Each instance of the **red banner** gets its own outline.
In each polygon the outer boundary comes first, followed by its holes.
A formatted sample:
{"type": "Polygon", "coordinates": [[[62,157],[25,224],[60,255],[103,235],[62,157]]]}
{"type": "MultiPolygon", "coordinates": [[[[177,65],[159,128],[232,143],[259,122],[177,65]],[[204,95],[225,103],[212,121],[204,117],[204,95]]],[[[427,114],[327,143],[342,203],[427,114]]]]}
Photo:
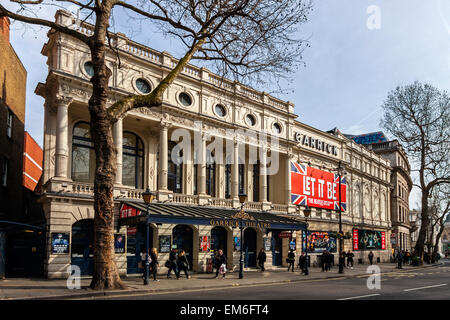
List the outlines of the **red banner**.
{"type": "Polygon", "coordinates": [[[317,169],[293,162],[291,162],[291,201],[293,204],[334,210],[339,211],[339,177],[341,180],[341,211],[346,211],[346,177],[341,177],[337,174],[317,169]]]}
{"type": "Polygon", "coordinates": [[[358,231],[357,229],[353,229],[353,250],[359,250],[359,240],[358,231]]]}
{"type": "Polygon", "coordinates": [[[385,232],[381,232],[381,249],[384,250],[386,249],[386,241],[385,232]]]}

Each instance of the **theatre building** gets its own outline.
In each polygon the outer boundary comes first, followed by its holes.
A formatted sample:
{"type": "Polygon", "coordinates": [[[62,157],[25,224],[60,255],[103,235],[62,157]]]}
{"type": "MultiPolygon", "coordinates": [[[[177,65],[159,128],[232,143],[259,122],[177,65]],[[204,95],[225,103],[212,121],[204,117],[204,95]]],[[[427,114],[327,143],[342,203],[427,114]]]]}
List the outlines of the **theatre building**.
{"type": "MultiPolygon", "coordinates": [[[[204,68],[188,65],[165,93],[162,107],[149,109],[143,108],[131,111],[113,126],[114,142],[118,152],[114,197],[116,205],[115,228],[116,261],[121,275],[141,273],[139,267],[140,255],[145,246],[147,223],[150,228],[150,246],[158,249],[162,272],[168,271],[163,265],[172,247],[185,250],[194,271],[208,272],[211,254],[223,248],[231,270],[238,271],[241,244],[246,268],[256,267],[256,255],[264,247],[267,254],[266,268],[276,268],[284,265],[290,247],[299,255],[303,249],[305,225],[304,208],[310,207],[308,246],[312,265],[318,262],[318,257],[325,248],[336,253],[339,213],[341,208],[344,237],[344,249],[354,251],[357,259],[366,260],[370,249],[383,261],[389,258],[390,244],[384,240],[390,237],[390,165],[388,161],[352,141],[337,131],[324,132],[297,121],[293,104],[235,82],[224,79],[204,68]],[[156,193],[156,200],[147,207],[141,196],[147,187],[156,193]],[[244,219],[239,218],[240,205],[239,194],[247,194],[243,209],[248,216],[244,219]],[[346,171],[340,177],[336,170],[340,161],[346,171]],[[241,238],[240,221],[244,226],[241,238]],[[337,189],[341,178],[341,192],[337,189]]],[[[92,272],[93,210],[93,184],[95,156],[89,130],[88,100],[92,92],[90,80],[93,71],[88,48],[71,37],[56,32],[51,34],[41,53],[48,58],[49,73],[45,83],[38,84],[35,92],[45,98],[43,193],[41,198],[47,219],[47,256],[45,268],[48,277],[66,277],[68,265],[78,265],[84,275],[92,272]]],[[[107,65],[111,71],[109,104],[131,94],[148,94],[178,61],[167,52],[160,52],[132,41],[122,34],[112,34],[112,42],[120,54],[121,68],[115,52],[107,52],[107,65]]],[[[57,23],[77,28],[90,35],[94,27],[83,22],[78,28],[74,16],[59,10],[56,15],[57,23]]]]}

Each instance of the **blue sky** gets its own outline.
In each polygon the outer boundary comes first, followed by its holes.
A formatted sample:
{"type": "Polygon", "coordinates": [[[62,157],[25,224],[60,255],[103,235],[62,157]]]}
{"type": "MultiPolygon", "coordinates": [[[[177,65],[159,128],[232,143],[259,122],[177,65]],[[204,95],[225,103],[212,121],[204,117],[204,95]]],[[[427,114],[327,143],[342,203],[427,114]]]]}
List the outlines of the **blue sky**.
{"type": "MultiPolygon", "coordinates": [[[[300,67],[289,87],[293,91],[279,97],[285,100],[289,100],[295,103],[298,120],[321,130],[326,130],[337,127],[346,133],[356,134],[380,130],[381,105],[389,92],[397,86],[407,84],[416,80],[428,82],[442,90],[447,90],[450,86],[450,34],[449,30],[450,18],[450,0],[315,0],[315,8],[311,15],[308,23],[300,30],[302,37],[309,38],[311,47],[305,50],[304,55],[305,67],[300,67]],[[366,23],[370,16],[366,10],[373,5],[379,6],[381,16],[380,30],[369,30],[366,23]]],[[[42,147],[43,132],[43,99],[33,94],[38,82],[45,82],[47,71],[46,59],[39,53],[46,40],[46,29],[36,27],[24,29],[20,23],[12,23],[11,42],[28,71],[27,92],[26,129],[42,147]]],[[[178,57],[182,52],[181,48],[176,40],[163,40],[160,34],[140,33],[139,27],[133,27],[129,20],[119,18],[116,22],[116,31],[124,32],[129,37],[161,51],[169,51],[178,57]]],[[[44,8],[39,12],[47,18],[53,19],[55,8],[44,8]]],[[[411,207],[415,207],[416,197],[413,196],[411,207]]]]}

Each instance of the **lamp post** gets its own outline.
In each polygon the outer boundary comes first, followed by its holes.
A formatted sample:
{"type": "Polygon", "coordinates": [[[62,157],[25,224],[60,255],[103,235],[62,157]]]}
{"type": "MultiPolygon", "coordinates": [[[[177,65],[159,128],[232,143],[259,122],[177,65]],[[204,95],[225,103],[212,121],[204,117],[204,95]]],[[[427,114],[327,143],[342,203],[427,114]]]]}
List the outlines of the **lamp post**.
{"type": "Polygon", "coordinates": [[[144,285],[148,285],[149,277],[149,206],[150,204],[153,200],[155,196],[154,194],[155,193],[150,191],[149,187],[147,187],[146,191],[142,193],[142,195],[143,199],[146,204],[147,208],[147,212],[146,231],[146,253],[145,270],[144,285]]]}
{"type": "Polygon", "coordinates": [[[240,236],[240,262],[239,275],[239,279],[243,279],[243,225],[242,220],[245,215],[245,213],[243,209],[244,205],[247,195],[244,193],[240,193],[239,196],[239,200],[241,205],[241,209],[238,215],[239,216],[240,236]]]}
{"type": "Polygon", "coordinates": [[[345,171],[342,165],[341,161],[339,161],[337,171],[339,178],[339,274],[345,273],[344,272],[344,266],[343,247],[343,240],[342,221],[342,217],[341,200],[341,176],[345,174],[345,171]]]}
{"type": "Polygon", "coordinates": [[[305,210],[304,208],[305,222],[305,228],[306,226],[305,233],[305,244],[306,248],[305,253],[305,266],[304,273],[306,276],[309,275],[308,264],[308,237],[307,239],[308,233],[308,224],[307,220],[311,213],[311,208],[308,206],[306,206],[305,210]]]}

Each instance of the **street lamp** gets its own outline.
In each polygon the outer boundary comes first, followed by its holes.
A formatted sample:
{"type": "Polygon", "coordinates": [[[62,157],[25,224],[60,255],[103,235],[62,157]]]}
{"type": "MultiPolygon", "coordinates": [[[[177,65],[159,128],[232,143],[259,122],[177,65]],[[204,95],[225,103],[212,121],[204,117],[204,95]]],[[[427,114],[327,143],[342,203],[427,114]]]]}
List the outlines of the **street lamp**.
{"type": "Polygon", "coordinates": [[[144,285],[148,285],[149,277],[149,207],[150,203],[154,200],[155,195],[154,192],[150,191],[149,187],[147,187],[146,191],[142,193],[142,195],[143,199],[146,204],[147,208],[146,232],[146,253],[145,270],[144,285]]]}
{"type": "Polygon", "coordinates": [[[345,170],[340,160],[338,166],[337,171],[337,173],[339,177],[339,274],[345,273],[344,272],[344,267],[343,246],[343,238],[342,223],[342,219],[341,198],[341,177],[345,174],[345,170]]]}
{"type": "Polygon", "coordinates": [[[243,210],[244,205],[247,195],[244,193],[240,193],[239,196],[239,200],[241,205],[241,209],[239,215],[240,235],[240,264],[239,275],[239,279],[243,279],[243,226],[242,219],[245,215],[244,208],[243,210]]]}
{"type": "Polygon", "coordinates": [[[305,254],[305,267],[304,272],[306,276],[309,275],[308,264],[308,237],[307,239],[308,233],[308,224],[307,220],[311,213],[311,208],[308,206],[306,206],[305,210],[304,208],[305,222],[305,228],[306,226],[305,233],[305,243],[306,247],[305,254]]]}

